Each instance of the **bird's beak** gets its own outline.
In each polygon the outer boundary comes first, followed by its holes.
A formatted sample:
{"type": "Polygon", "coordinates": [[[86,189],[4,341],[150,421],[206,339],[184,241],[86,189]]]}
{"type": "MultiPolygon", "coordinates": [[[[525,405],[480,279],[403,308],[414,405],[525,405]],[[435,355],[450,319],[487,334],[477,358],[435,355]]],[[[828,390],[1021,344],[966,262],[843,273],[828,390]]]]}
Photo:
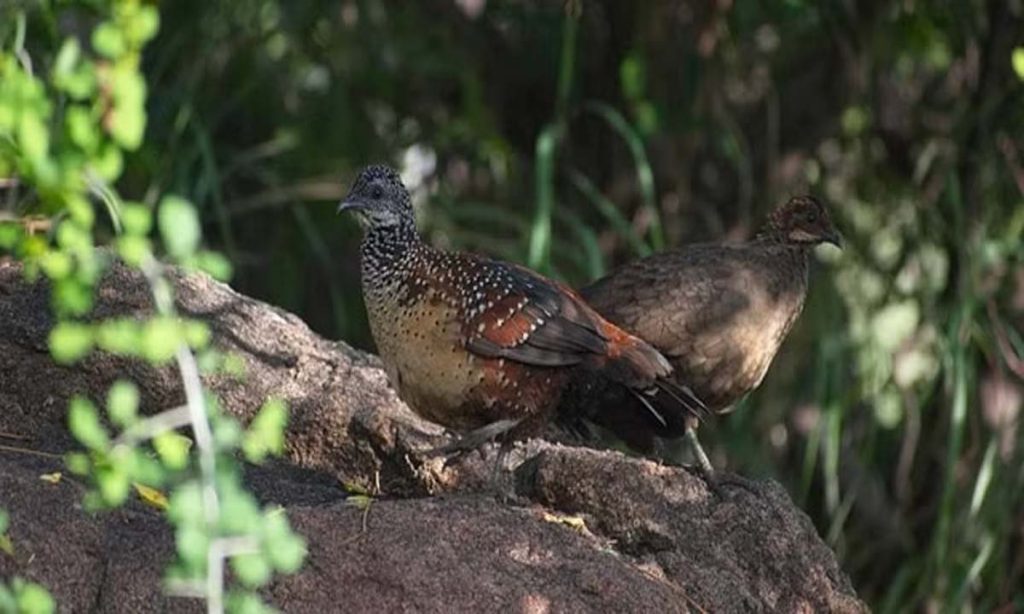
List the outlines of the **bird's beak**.
{"type": "Polygon", "coordinates": [[[825,242],[833,245],[840,249],[844,248],[842,247],[843,239],[841,234],[837,230],[833,229],[825,236],[825,242]]]}
{"type": "Polygon", "coordinates": [[[344,212],[357,210],[365,208],[366,204],[361,200],[350,195],[341,201],[337,209],[337,214],[340,214],[344,212]]]}

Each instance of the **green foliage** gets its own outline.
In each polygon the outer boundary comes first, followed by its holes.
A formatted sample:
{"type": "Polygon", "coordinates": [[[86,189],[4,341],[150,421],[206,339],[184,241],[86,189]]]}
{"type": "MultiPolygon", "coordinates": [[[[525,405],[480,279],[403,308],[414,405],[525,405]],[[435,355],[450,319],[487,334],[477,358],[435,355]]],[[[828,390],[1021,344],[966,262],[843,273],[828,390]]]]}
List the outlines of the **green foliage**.
{"type": "MultiPolygon", "coordinates": [[[[215,251],[202,249],[202,227],[194,205],[182,197],[166,194],[156,208],[156,229],[152,204],[122,200],[113,185],[121,176],[130,153],[143,147],[147,121],[147,83],[141,69],[142,49],[156,34],[160,23],[156,7],[137,0],[94,1],[88,50],[75,35],[26,48],[26,31],[35,21],[53,21],[64,8],[41,6],[15,14],[12,46],[7,23],[0,24],[0,179],[25,190],[12,191],[7,216],[0,220],[0,248],[21,259],[31,280],[43,274],[49,281],[56,320],[48,341],[54,361],[64,364],[86,359],[96,349],[162,366],[176,363],[186,391],[187,404],[144,417],[138,385],[119,379],[108,389],[103,413],[89,398],[73,397],[68,410],[68,429],[85,450],[67,455],[66,467],[92,485],[83,502],[92,510],[122,505],[134,491],[145,504],[164,510],[175,527],[178,558],[172,568],[173,585],[206,596],[211,611],[221,611],[225,601],[219,562],[229,559],[240,583],[252,589],[264,584],[276,572],[296,572],[306,554],[303,540],[293,533],[280,509],[261,510],[242,484],[235,456],[240,447],[254,461],[282,451],[287,409],[281,401],[269,401],[247,432],[220,410],[215,398],[203,393],[194,366],[194,350],[212,355],[210,330],[204,323],[179,316],[174,310],[173,289],[155,255],[161,252],[172,262],[226,279],[231,273],[230,261],[215,251]],[[116,256],[142,273],[150,284],[157,313],[144,318],[87,319],[101,275],[116,256]],[[96,222],[94,202],[105,209],[110,227],[96,222]],[[32,223],[41,217],[53,231],[37,235],[32,223]],[[195,433],[195,442],[175,430],[187,426],[195,433]],[[96,242],[105,238],[115,250],[97,249],[96,242]],[[159,488],[170,488],[169,499],[159,488]]],[[[50,612],[55,605],[44,588],[15,579],[9,586],[0,584],[0,612],[50,612]]],[[[240,610],[257,611],[262,607],[255,595],[241,592],[227,604],[240,610]]],[[[213,367],[238,374],[237,361],[221,357],[213,367]]],[[[6,540],[6,516],[0,518],[0,536],[6,540]]]]}
{"type": "Polygon", "coordinates": [[[0,612],[15,614],[50,614],[56,610],[55,601],[45,588],[37,584],[16,577],[8,584],[0,583],[0,612]]]}

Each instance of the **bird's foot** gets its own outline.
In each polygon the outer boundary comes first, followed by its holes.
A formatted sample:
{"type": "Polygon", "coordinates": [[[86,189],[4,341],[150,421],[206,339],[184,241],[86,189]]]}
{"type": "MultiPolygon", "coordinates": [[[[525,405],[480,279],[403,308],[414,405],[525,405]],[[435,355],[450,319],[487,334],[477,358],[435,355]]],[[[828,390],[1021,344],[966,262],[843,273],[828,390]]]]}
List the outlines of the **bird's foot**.
{"type": "Polygon", "coordinates": [[[710,492],[720,501],[734,501],[736,492],[727,492],[726,488],[744,490],[753,495],[760,496],[760,489],[755,481],[733,473],[720,473],[713,470],[710,466],[704,467],[699,463],[691,468],[704,482],[710,492]]]}
{"type": "Polygon", "coordinates": [[[498,438],[512,429],[519,424],[520,420],[504,419],[494,422],[459,436],[449,443],[427,450],[424,454],[429,457],[438,456],[444,456],[444,467],[446,468],[452,463],[462,458],[469,453],[479,450],[484,457],[483,447],[488,443],[498,438]]]}

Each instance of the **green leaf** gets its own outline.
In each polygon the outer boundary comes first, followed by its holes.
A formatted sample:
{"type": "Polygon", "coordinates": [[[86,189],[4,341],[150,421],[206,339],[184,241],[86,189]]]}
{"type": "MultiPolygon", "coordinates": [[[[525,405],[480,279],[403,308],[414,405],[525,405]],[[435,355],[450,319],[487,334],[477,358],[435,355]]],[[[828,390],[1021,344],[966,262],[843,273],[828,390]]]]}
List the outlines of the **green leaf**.
{"type": "Polygon", "coordinates": [[[89,457],[86,453],[78,452],[67,453],[64,461],[66,466],[70,472],[79,475],[86,475],[90,472],[91,464],[89,457]]]}
{"type": "Polygon", "coordinates": [[[0,249],[11,251],[20,241],[23,235],[23,230],[20,224],[12,222],[0,222],[0,249]]]}
{"type": "Polygon", "coordinates": [[[98,412],[93,404],[88,400],[80,396],[76,396],[71,399],[68,417],[70,431],[78,441],[91,450],[98,451],[106,450],[109,445],[109,436],[100,421],[98,412]]]}
{"type": "Polygon", "coordinates": [[[141,342],[141,353],[144,358],[153,364],[157,365],[165,363],[173,359],[182,342],[182,328],[179,322],[173,318],[162,316],[157,316],[146,322],[142,327],[141,342]]]}
{"type": "Polygon", "coordinates": [[[127,380],[119,379],[108,389],[107,402],[108,412],[112,421],[122,427],[126,427],[136,421],[140,397],[138,388],[135,384],[127,380]]]}
{"type": "Polygon", "coordinates": [[[70,364],[84,357],[92,349],[94,341],[94,332],[91,326],[75,322],[59,322],[51,331],[49,337],[50,351],[55,361],[61,364],[70,364]]]}
{"type": "Polygon", "coordinates": [[[162,199],[158,212],[158,224],[161,236],[168,253],[174,258],[184,260],[195,252],[199,244],[201,233],[200,223],[194,207],[187,201],[177,196],[167,196],[162,199]]]}
{"type": "Polygon", "coordinates": [[[1011,58],[1011,62],[1014,70],[1019,79],[1024,80],[1024,47],[1017,47],[1012,51],[1011,58]]]}
{"type": "Polygon", "coordinates": [[[228,281],[232,274],[232,266],[230,261],[223,255],[218,252],[203,250],[197,253],[195,257],[195,266],[219,281],[228,281]]]}
{"type": "Polygon", "coordinates": [[[121,175],[123,168],[123,156],[120,149],[112,143],[107,142],[101,146],[97,155],[92,158],[92,167],[97,174],[108,183],[112,183],[121,175]]]}
{"type": "Polygon", "coordinates": [[[76,38],[66,38],[54,62],[53,73],[55,81],[70,73],[78,62],[82,51],[76,38]]]}
{"type": "Polygon", "coordinates": [[[96,122],[91,113],[86,107],[79,105],[69,105],[65,115],[65,123],[70,140],[87,153],[92,153],[96,151],[100,143],[101,136],[96,122]]]}
{"type": "Polygon", "coordinates": [[[27,159],[38,165],[47,155],[49,147],[49,133],[43,119],[36,113],[22,113],[18,127],[18,141],[27,159]]]}
{"type": "Polygon", "coordinates": [[[137,149],[141,143],[144,135],[146,120],[144,109],[135,105],[124,104],[119,106],[113,111],[108,124],[111,135],[117,143],[127,150],[131,151],[137,149]]]}
{"type": "Polygon", "coordinates": [[[61,251],[51,250],[44,254],[39,260],[40,266],[45,274],[51,279],[58,279],[66,277],[72,272],[73,263],[71,257],[65,252],[61,251]]]}
{"type": "Polygon", "coordinates": [[[72,224],[80,229],[91,229],[95,221],[95,214],[91,205],[85,198],[80,195],[66,195],[65,202],[72,224]]]}
{"type": "Polygon", "coordinates": [[[194,320],[186,320],[183,324],[185,338],[189,346],[194,349],[201,349],[207,346],[210,342],[211,334],[208,325],[203,322],[194,320]]]}
{"type": "Polygon", "coordinates": [[[17,606],[19,614],[51,614],[55,609],[55,602],[53,598],[45,588],[38,584],[31,582],[26,582],[22,581],[15,584],[15,591],[17,595],[17,606]]]}
{"type": "Polygon", "coordinates": [[[95,472],[96,483],[104,504],[109,507],[117,507],[124,503],[131,490],[131,483],[128,473],[121,465],[113,464],[98,467],[95,472]]]}
{"type": "Polygon", "coordinates": [[[221,520],[220,524],[223,531],[230,534],[250,534],[258,531],[263,521],[259,506],[251,494],[236,485],[221,489],[221,520]]]}
{"type": "Polygon", "coordinates": [[[877,345],[881,348],[888,351],[894,351],[916,330],[920,317],[920,308],[914,300],[907,300],[902,302],[888,305],[875,314],[872,321],[872,331],[877,345]]]}
{"type": "Polygon", "coordinates": [[[59,313],[72,316],[80,316],[86,314],[92,307],[94,298],[92,288],[74,277],[66,277],[55,282],[53,288],[53,299],[55,307],[59,313]]]}
{"type": "Polygon", "coordinates": [[[6,532],[9,526],[9,518],[8,513],[4,510],[0,508],[0,535],[6,532]]]}
{"type": "Polygon", "coordinates": [[[132,356],[139,353],[141,345],[141,326],[139,322],[130,318],[115,318],[101,322],[96,329],[96,344],[103,350],[121,355],[132,356]]]}
{"type": "Polygon", "coordinates": [[[243,434],[241,427],[233,418],[226,416],[211,417],[214,439],[216,446],[220,449],[233,449],[242,440],[243,434]]]}
{"type": "Polygon", "coordinates": [[[152,230],[152,213],[148,206],[137,203],[128,202],[123,205],[122,212],[122,223],[126,234],[133,235],[146,235],[152,230]]]}
{"type": "Polygon", "coordinates": [[[110,59],[114,59],[121,55],[126,51],[126,47],[123,32],[114,24],[109,22],[105,22],[98,25],[92,34],[92,45],[96,52],[110,59]]]}
{"type": "Polygon", "coordinates": [[[231,558],[231,566],[239,580],[244,585],[251,588],[259,587],[268,581],[272,573],[272,569],[266,560],[261,556],[257,554],[244,554],[235,556],[231,558]]]}
{"type": "Polygon", "coordinates": [[[136,268],[140,267],[149,258],[152,253],[152,249],[151,242],[145,236],[131,235],[123,235],[117,239],[117,247],[118,253],[125,263],[136,268]]]}
{"type": "Polygon", "coordinates": [[[244,437],[242,448],[247,460],[256,463],[260,462],[269,454],[279,454],[283,451],[284,443],[284,431],[287,421],[287,408],[284,402],[279,399],[269,399],[261,409],[250,425],[244,437]]]}
{"type": "Polygon", "coordinates": [[[141,46],[155,36],[159,28],[159,12],[155,7],[147,5],[141,5],[138,8],[130,30],[130,35],[137,46],[141,46]]]}
{"type": "Polygon", "coordinates": [[[204,519],[201,487],[197,481],[189,481],[176,488],[170,496],[168,516],[172,523],[180,527],[185,525],[201,523],[204,519]]]}
{"type": "Polygon", "coordinates": [[[226,601],[227,611],[233,614],[272,614],[276,612],[275,608],[270,607],[263,603],[258,594],[250,592],[233,591],[228,594],[226,601]]]}
{"type": "Polygon", "coordinates": [[[176,470],[184,469],[188,463],[188,457],[192,442],[188,437],[177,433],[168,431],[157,435],[153,440],[153,446],[163,462],[169,469],[176,470]]]}
{"type": "Polygon", "coordinates": [[[267,546],[266,552],[271,564],[277,571],[287,574],[295,573],[301,567],[307,553],[305,540],[291,532],[287,537],[275,540],[267,546]]]}
{"type": "MultiPolygon", "coordinates": [[[[176,545],[179,556],[184,564],[191,569],[202,570],[206,569],[207,552],[209,545],[209,540],[205,532],[196,524],[179,525],[176,535],[176,545]]],[[[171,505],[173,510],[173,499],[171,505]]]]}

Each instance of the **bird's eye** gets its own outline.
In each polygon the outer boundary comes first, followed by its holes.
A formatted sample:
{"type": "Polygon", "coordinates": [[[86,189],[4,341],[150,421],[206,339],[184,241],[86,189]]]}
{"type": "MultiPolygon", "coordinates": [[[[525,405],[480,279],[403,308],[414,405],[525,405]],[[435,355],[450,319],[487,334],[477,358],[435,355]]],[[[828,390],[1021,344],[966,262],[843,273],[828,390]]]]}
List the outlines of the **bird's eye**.
{"type": "Polygon", "coordinates": [[[812,222],[816,222],[818,219],[818,212],[814,210],[809,210],[807,213],[806,217],[807,221],[812,222]]]}
{"type": "Polygon", "coordinates": [[[383,188],[378,185],[374,185],[371,189],[371,193],[370,195],[372,199],[376,200],[380,200],[383,196],[383,188]]]}

